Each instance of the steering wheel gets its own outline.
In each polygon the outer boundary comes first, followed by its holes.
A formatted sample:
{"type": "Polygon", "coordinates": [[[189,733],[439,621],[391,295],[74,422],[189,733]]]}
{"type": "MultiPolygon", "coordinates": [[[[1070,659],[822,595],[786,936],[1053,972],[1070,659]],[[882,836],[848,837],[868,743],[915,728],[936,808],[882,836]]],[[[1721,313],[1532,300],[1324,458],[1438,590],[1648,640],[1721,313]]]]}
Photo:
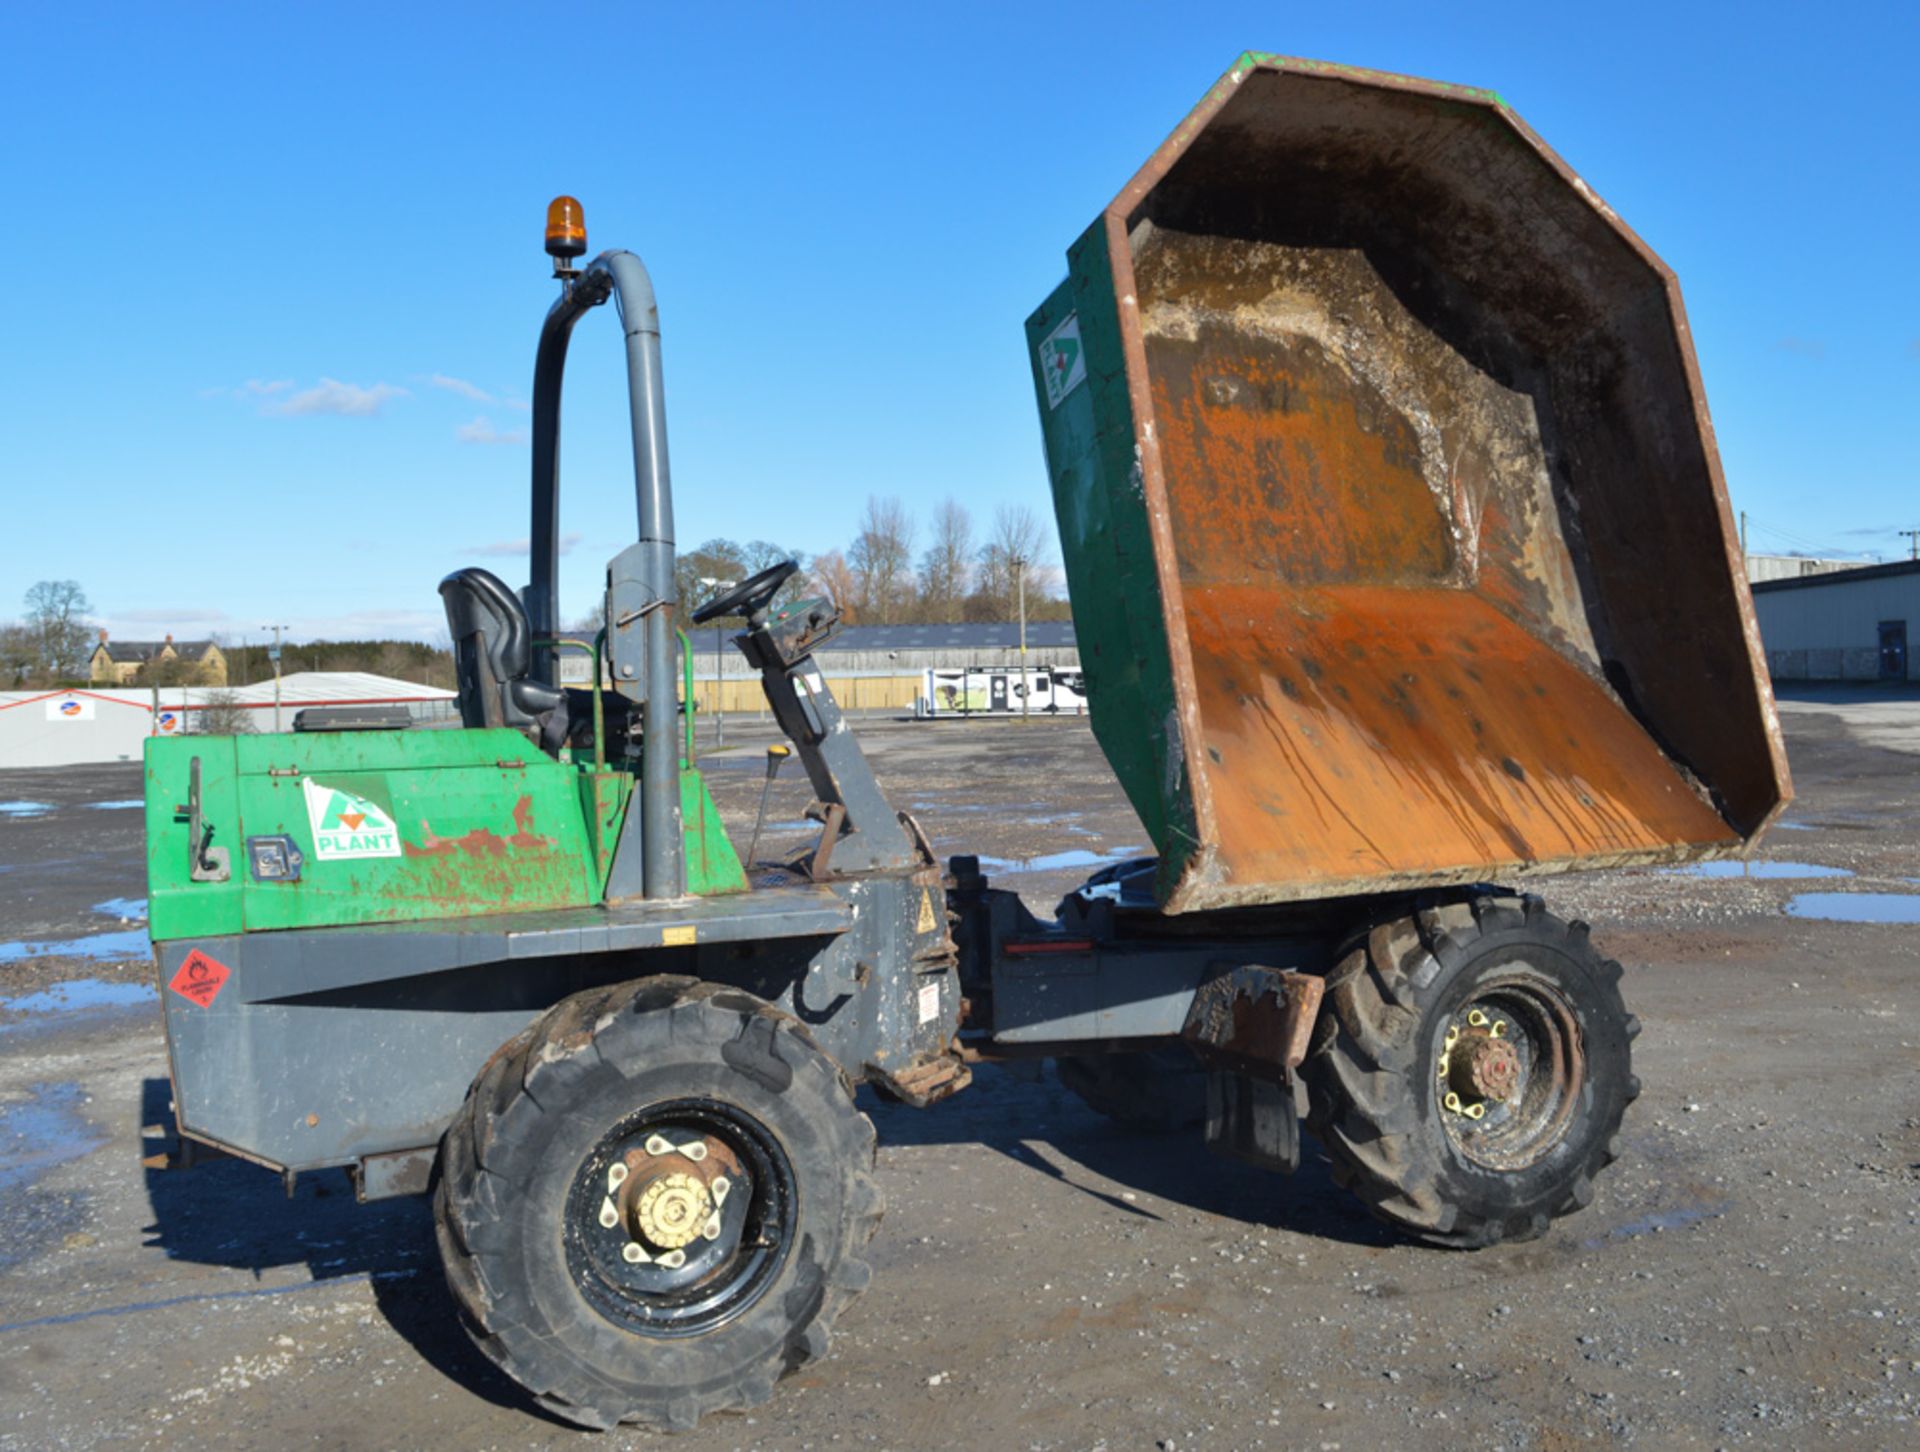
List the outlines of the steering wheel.
{"type": "Polygon", "coordinates": [[[788,559],[756,573],[693,611],[690,621],[700,624],[731,615],[751,616],[765,609],[777,592],[799,568],[797,560],[788,559]]]}

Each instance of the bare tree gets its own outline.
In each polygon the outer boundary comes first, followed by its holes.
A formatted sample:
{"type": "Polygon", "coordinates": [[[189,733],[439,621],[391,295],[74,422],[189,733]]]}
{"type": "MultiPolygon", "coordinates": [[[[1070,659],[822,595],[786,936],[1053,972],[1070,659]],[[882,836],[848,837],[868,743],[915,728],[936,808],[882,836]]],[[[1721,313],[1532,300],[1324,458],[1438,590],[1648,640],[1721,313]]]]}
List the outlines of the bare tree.
{"type": "Polygon", "coordinates": [[[1050,598],[1056,589],[1057,573],[1046,550],[1047,534],[1033,510],[1023,505],[1003,505],[997,510],[991,534],[979,553],[976,587],[967,605],[970,618],[984,620],[1009,620],[1016,614],[1019,577],[1023,572],[1030,609],[1037,599],[1050,598]]]}
{"type": "Polygon", "coordinates": [[[204,673],[200,665],[177,655],[153,658],[143,663],[136,672],[135,682],[142,687],[165,687],[198,685],[204,683],[204,673]]]}
{"type": "Polygon", "coordinates": [[[26,625],[19,623],[0,624],[0,679],[7,689],[23,687],[38,675],[39,665],[38,643],[34,634],[26,625]]]}
{"type": "Polygon", "coordinates": [[[848,624],[862,623],[857,597],[858,587],[854,571],[841,551],[835,549],[815,557],[811,567],[812,586],[829,597],[838,606],[842,620],[848,624]]]}
{"type": "Polygon", "coordinates": [[[695,549],[679,554],[675,566],[676,585],[680,599],[680,612],[683,618],[718,592],[718,587],[702,584],[702,579],[718,579],[737,583],[750,573],[742,546],[730,539],[717,537],[703,543],[695,549]]]}
{"type": "Polygon", "coordinates": [[[233,692],[223,689],[208,691],[190,712],[191,728],[196,734],[219,736],[250,734],[253,730],[252,711],[238,703],[238,698],[233,692]]]}
{"type": "Polygon", "coordinates": [[[932,539],[920,563],[920,599],[917,614],[926,621],[944,622],[957,620],[968,591],[973,550],[973,526],[967,510],[950,496],[936,509],[932,524],[932,539]]]}
{"type": "Polygon", "coordinates": [[[912,552],[915,529],[911,516],[897,498],[869,497],[860,529],[847,558],[854,572],[862,618],[872,624],[890,624],[900,619],[909,606],[912,584],[912,552]]]}
{"type": "Polygon", "coordinates": [[[596,598],[589,611],[565,628],[567,634],[590,642],[605,623],[605,600],[603,595],[596,598]]]}
{"type": "Polygon", "coordinates": [[[802,552],[789,549],[774,542],[756,539],[746,543],[742,549],[747,574],[753,574],[792,559],[802,567],[773,596],[773,607],[777,608],[813,592],[806,556],[802,552]]]}
{"type": "Polygon", "coordinates": [[[39,580],[25,594],[26,614],[25,625],[34,648],[38,673],[51,678],[77,678],[85,674],[93,627],[87,618],[92,607],[80,585],[74,580],[39,580]]]}

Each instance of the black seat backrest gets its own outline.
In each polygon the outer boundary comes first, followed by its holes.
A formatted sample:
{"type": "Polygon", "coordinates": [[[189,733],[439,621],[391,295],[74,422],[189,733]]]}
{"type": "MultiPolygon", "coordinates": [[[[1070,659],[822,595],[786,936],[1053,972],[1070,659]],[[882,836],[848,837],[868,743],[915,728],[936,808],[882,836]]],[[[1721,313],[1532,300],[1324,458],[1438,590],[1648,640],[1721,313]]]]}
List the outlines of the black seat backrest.
{"type": "Polygon", "coordinates": [[[545,749],[554,750],[567,735],[566,693],[548,684],[528,679],[534,640],[522,601],[495,575],[473,566],[450,573],[440,584],[450,629],[462,719],[466,727],[509,726],[531,732],[545,749]]]}

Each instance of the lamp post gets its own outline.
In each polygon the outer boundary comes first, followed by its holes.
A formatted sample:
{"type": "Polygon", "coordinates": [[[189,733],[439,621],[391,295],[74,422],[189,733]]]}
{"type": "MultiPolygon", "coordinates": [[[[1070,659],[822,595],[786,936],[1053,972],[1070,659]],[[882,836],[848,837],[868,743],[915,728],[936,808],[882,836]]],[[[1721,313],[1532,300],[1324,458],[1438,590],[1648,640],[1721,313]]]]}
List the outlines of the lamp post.
{"type": "Polygon", "coordinates": [[[280,733],[282,729],[281,662],[281,639],[285,626],[277,624],[262,625],[262,630],[270,630],[273,634],[273,643],[268,648],[268,655],[274,669],[274,711],[275,733],[280,733]]]}
{"type": "Polygon", "coordinates": [[[1023,721],[1027,718],[1030,693],[1027,662],[1025,591],[1025,571],[1027,562],[1023,556],[1015,555],[1011,561],[1015,576],[1018,604],[1021,713],[1023,721]]]}
{"type": "MultiPolygon", "coordinates": [[[[718,746],[724,743],[723,683],[724,677],[724,628],[716,620],[716,654],[715,707],[714,711],[715,727],[714,745],[718,746]]],[[[701,576],[698,583],[714,591],[734,588],[737,581],[701,576]]]]}

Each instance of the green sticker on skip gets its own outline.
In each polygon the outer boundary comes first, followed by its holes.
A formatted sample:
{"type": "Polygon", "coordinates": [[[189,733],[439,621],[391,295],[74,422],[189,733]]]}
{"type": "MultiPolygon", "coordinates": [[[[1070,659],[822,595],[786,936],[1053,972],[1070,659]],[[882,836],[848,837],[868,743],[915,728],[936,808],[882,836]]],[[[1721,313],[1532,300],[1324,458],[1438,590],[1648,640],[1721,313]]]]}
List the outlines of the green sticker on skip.
{"type": "Polygon", "coordinates": [[[342,860],[401,856],[402,852],[396,826],[388,813],[362,795],[307,778],[302,783],[310,823],[315,855],[319,860],[342,860]]]}
{"type": "Polygon", "coordinates": [[[1048,336],[1039,349],[1039,361],[1044,379],[1050,411],[1054,408],[1086,378],[1086,367],[1077,314],[1070,314],[1048,336]]]}

